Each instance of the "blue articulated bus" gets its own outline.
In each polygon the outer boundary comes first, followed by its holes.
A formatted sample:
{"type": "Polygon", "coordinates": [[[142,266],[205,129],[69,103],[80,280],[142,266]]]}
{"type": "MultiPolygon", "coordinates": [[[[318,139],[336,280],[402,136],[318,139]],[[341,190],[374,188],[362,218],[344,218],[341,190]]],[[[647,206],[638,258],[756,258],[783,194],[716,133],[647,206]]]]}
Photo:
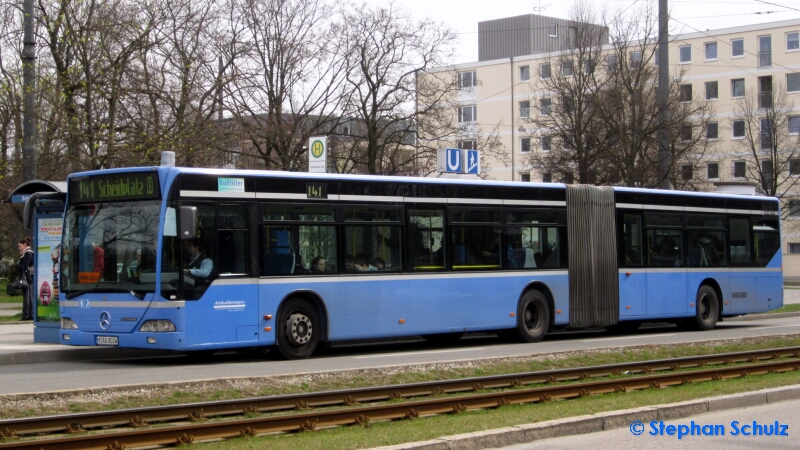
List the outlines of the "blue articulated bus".
{"type": "Polygon", "coordinates": [[[529,342],[541,340],[548,331],[563,328],[604,327],[635,330],[644,321],[670,321],[688,328],[710,330],[725,317],[775,309],[783,304],[778,200],[773,198],[572,185],[181,168],[161,166],[88,172],[70,175],[65,213],[60,285],[61,343],[70,345],[130,347],[198,352],[275,346],[285,358],[308,358],[321,342],[412,336],[441,340],[459,338],[463,333],[493,331],[529,342]]]}

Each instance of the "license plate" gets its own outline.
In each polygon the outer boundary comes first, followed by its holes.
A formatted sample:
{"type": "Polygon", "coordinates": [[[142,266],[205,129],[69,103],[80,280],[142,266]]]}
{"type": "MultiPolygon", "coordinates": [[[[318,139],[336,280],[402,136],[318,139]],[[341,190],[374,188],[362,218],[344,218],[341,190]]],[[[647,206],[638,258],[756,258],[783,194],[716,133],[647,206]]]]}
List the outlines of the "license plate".
{"type": "Polygon", "coordinates": [[[96,345],[111,346],[118,346],[118,337],[114,336],[97,336],[96,339],[96,345]]]}

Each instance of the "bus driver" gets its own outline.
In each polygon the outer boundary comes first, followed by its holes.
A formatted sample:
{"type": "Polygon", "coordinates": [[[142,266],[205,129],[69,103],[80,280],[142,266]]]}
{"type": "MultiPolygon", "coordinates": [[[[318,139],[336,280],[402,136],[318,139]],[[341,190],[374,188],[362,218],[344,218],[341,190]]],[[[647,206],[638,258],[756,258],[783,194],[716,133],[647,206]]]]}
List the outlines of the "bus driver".
{"type": "Polygon", "coordinates": [[[201,252],[202,241],[196,238],[187,242],[187,248],[189,251],[192,259],[191,259],[185,272],[198,279],[208,279],[212,273],[213,267],[213,261],[208,256],[201,252]]]}

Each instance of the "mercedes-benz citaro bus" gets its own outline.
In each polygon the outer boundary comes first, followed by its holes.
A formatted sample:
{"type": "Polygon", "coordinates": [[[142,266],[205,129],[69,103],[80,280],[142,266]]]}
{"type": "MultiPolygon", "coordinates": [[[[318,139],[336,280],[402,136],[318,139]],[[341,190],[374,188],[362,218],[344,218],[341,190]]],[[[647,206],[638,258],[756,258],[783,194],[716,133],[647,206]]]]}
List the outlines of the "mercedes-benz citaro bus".
{"type": "Polygon", "coordinates": [[[321,342],[414,336],[437,340],[456,339],[467,332],[495,332],[534,343],[556,328],[606,327],[633,331],[644,321],[668,321],[687,328],[709,330],[726,317],[775,309],[783,305],[779,203],[776,198],[562,184],[184,168],[163,166],[92,171],[70,175],[65,213],[60,285],[61,344],[84,346],[112,346],[198,352],[275,346],[285,358],[308,358],[321,342]]]}

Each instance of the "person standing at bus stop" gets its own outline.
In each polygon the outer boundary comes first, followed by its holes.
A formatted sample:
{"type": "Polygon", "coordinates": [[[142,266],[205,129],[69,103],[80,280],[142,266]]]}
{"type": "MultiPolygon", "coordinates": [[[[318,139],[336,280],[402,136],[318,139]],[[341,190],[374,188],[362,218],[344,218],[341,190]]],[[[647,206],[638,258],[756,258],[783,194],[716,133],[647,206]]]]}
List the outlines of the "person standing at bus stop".
{"type": "Polygon", "coordinates": [[[23,308],[21,320],[25,321],[29,320],[33,320],[33,306],[32,295],[33,291],[31,288],[33,282],[32,269],[34,262],[34,254],[30,247],[32,241],[30,237],[24,237],[18,242],[19,258],[19,262],[16,266],[18,271],[24,276],[28,287],[21,289],[22,293],[23,308]]]}

